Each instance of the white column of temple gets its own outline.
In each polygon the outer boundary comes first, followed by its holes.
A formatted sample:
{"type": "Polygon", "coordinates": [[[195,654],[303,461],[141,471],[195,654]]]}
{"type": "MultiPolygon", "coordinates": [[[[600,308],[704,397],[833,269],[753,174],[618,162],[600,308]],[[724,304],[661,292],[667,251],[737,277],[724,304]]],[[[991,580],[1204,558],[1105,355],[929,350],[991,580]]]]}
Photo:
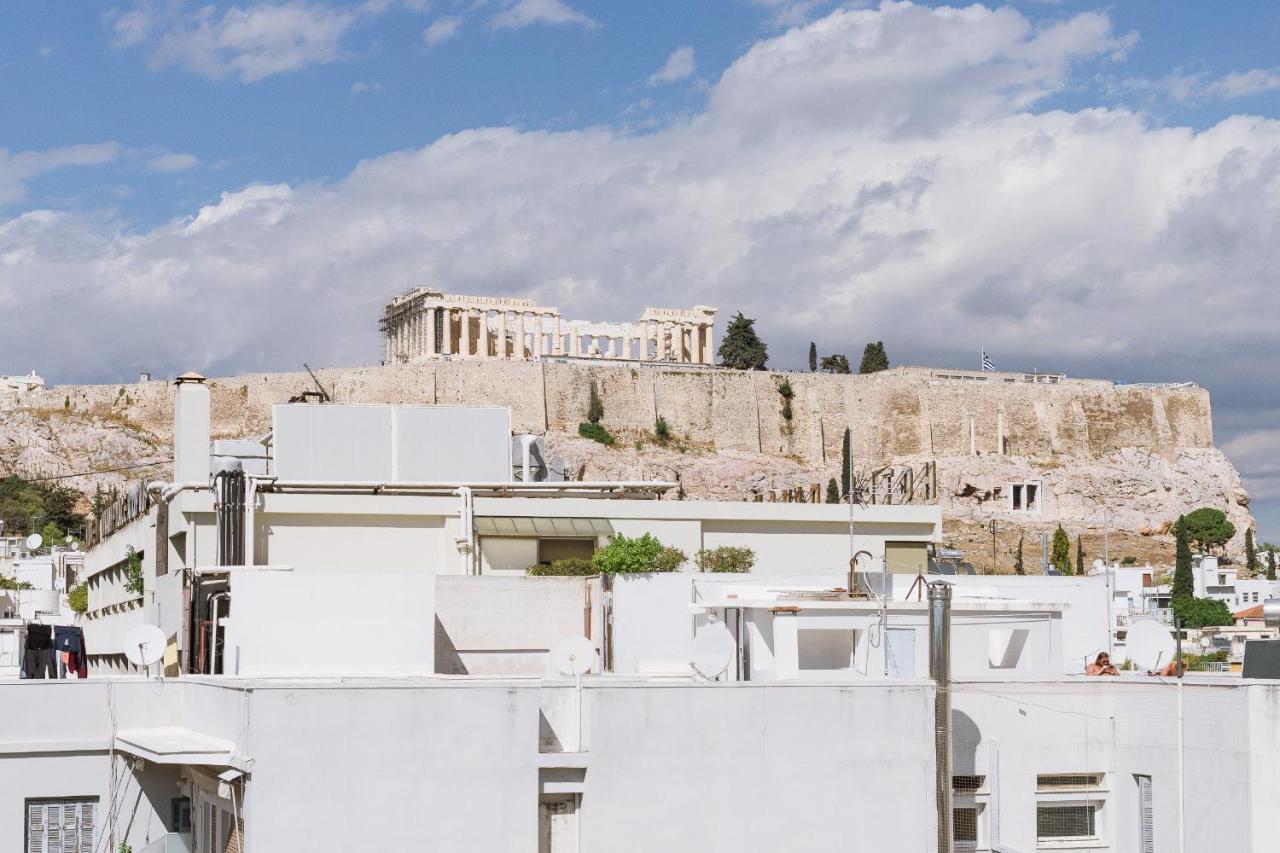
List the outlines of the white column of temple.
{"type": "Polygon", "coordinates": [[[409,354],[409,361],[415,360],[419,355],[419,339],[421,332],[421,328],[419,312],[415,307],[411,316],[411,332],[409,354]]]}
{"type": "Polygon", "coordinates": [[[716,355],[714,340],[714,323],[708,323],[705,325],[706,343],[704,354],[704,362],[714,366],[716,355]]]}
{"type": "Polygon", "coordinates": [[[508,330],[507,313],[507,309],[503,308],[498,310],[497,355],[500,359],[508,357],[507,338],[508,330]]]}
{"type": "Polygon", "coordinates": [[[632,341],[634,330],[630,324],[625,324],[623,328],[624,332],[622,350],[622,358],[628,361],[632,359],[632,341]]]}
{"type": "Polygon", "coordinates": [[[518,324],[516,343],[514,357],[521,359],[526,358],[526,319],[525,312],[522,310],[517,312],[518,324]]]}
{"type": "Polygon", "coordinates": [[[427,307],[424,311],[424,318],[426,325],[425,350],[425,355],[429,357],[434,355],[436,348],[435,344],[436,340],[436,328],[435,320],[437,309],[433,307],[427,307]]]}
{"type": "Polygon", "coordinates": [[[616,357],[615,344],[617,339],[612,335],[606,336],[607,344],[606,346],[605,357],[611,359],[616,357]]]}
{"type": "Polygon", "coordinates": [[[461,329],[461,334],[460,355],[465,356],[471,356],[471,343],[472,339],[471,330],[471,324],[473,309],[468,307],[460,309],[461,329]]]}
{"type": "Polygon", "coordinates": [[[478,336],[477,355],[481,358],[489,358],[489,343],[490,337],[488,323],[488,308],[481,307],[478,311],[479,318],[478,325],[478,336]]]}
{"type": "Polygon", "coordinates": [[[447,306],[440,309],[442,313],[443,320],[442,343],[442,354],[447,356],[453,354],[453,338],[452,319],[453,309],[447,306]]]}
{"type": "Polygon", "coordinates": [[[535,330],[534,334],[535,342],[532,353],[535,358],[539,358],[545,354],[545,337],[548,330],[545,321],[546,314],[540,311],[535,318],[535,330]]]}

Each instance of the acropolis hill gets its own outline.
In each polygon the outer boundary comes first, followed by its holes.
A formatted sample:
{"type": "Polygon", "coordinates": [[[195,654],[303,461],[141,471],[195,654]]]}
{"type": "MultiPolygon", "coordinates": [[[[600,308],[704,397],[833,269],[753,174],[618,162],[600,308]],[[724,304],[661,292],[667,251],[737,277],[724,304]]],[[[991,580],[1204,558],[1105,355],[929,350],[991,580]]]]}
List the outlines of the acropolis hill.
{"type": "MultiPolygon", "coordinates": [[[[338,402],[510,405],[514,430],[545,433],[552,452],[563,456],[570,471],[587,479],[678,479],[687,498],[777,499],[782,490],[822,483],[839,475],[843,431],[851,428],[854,463],[859,478],[880,467],[935,464],[937,494],[956,544],[969,549],[976,564],[990,563],[989,519],[998,519],[999,565],[1007,569],[1020,534],[1027,533],[1026,563],[1038,566],[1038,532],[1062,523],[1072,535],[1083,534],[1086,553],[1100,556],[1105,507],[1113,556],[1171,559],[1168,525],[1178,514],[1203,505],[1224,509],[1238,530],[1232,550],[1239,552],[1244,530],[1253,524],[1239,474],[1214,444],[1209,393],[1195,385],[1137,386],[1060,377],[899,367],[871,375],[747,372],[690,364],[626,364],[550,358],[539,360],[460,359],[317,371],[320,382],[338,402]],[[603,425],[620,438],[613,449],[577,437],[594,379],[604,406],[603,425]],[[1025,503],[1027,484],[1036,486],[1034,511],[1013,507],[1014,486],[1025,503]],[[659,443],[653,434],[658,417],[667,421],[673,438],[659,443]],[[783,418],[783,381],[792,387],[791,419],[783,418]]],[[[1,415],[0,468],[30,476],[120,467],[134,462],[166,458],[172,418],[170,383],[160,380],[128,385],[69,385],[33,392],[1,415]]],[[[270,427],[270,407],[315,386],[305,372],[220,377],[211,381],[213,429],[220,438],[261,434],[270,427]]],[[[122,481],[121,473],[70,480],[81,490],[122,481]]],[[[166,476],[162,465],[136,474],[152,478],[166,476]]]]}

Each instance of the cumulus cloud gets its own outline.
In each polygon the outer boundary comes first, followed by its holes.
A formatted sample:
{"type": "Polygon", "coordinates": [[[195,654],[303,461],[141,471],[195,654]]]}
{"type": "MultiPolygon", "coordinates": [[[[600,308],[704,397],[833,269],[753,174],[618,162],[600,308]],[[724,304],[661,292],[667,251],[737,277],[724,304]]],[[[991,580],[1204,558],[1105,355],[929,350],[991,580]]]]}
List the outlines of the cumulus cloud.
{"type": "Polygon", "coordinates": [[[461,16],[453,15],[439,18],[431,23],[424,32],[424,40],[428,46],[435,46],[451,39],[459,33],[463,22],[461,16]]]}
{"type": "Polygon", "coordinates": [[[535,24],[552,25],[575,25],[590,29],[599,26],[595,20],[573,8],[561,0],[513,0],[490,19],[491,26],[501,29],[521,29],[535,24]]]}
{"type": "Polygon", "coordinates": [[[696,69],[694,49],[687,45],[676,48],[668,57],[662,67],[648,77],[648,83],[652,86],[676,82],[690,77],[696,69]]]}
{"type": "Polygon", "coordinates": [[[43,173],[70,166],[87,166],[100,165],[116,159],[123,151],[114,141],[94,144],[81,144],[37,151],[10,152],[0,147],[0,205],[6,205],[21,200],[25,195],[27,182],[43,173]]]}
{"type": "MultiPolygon", "coordinates": [[[[1263,331],[1280,323],[1274,280],[1280,261],[1280,122],[1239,115],[1203,129],[1159,126],[1140,113],[1110,108],[1042,109],[1042,99],[1122,58],[1132,38],[1114,32],[1107,15],[1084,13],[1039,27],[1013,9],[937,8],[890,2],[874,10],[843,10],[750,46],[712,86],[702,112],[640,135],[609,125],[563,132],[478,127],[363,162],[337,182],[255,185],[233,190],[186,218],[132,232],[109,215],[32,211],[0,220],[0,310],[58,319],[70,333],[51,340],[37,321],[14,328],[7,343],[57,380],[127,377],[139,342],[119,329],[153,329],[145,344],[155,370],[217,372],[377,361],[377,314],[391,293],[429,283],[457,292],[524,295],[557,305],[569,316],[624,319],[651,305],[710,304],[756,317],[775,364],[801,364],[808,341],[855,357],[866,340],[885,340],[893,360],[967,365],[982,345],[1007,369],[1061,370],[1135,380],[1196,379],[1214,389],[1217,410],[1251,406],[1260,367],[1280,363],[1280,342],[1263,331]]],[[[1280,435],[1267,431],[1227,443],[1239,460],[1276,459],[1280,435]]]]}
{"type": "Polygon", "coordinates": [[[157,69],[176,67],[214,80],[233,79],[246,83],[313,65],[333,62],[346,55],[341,41],[359,23],[385,13],[393,4],[388,0],[372,0],[341,7],[300,0],[258,3],[246,6],[234,6],[221,12],[212,5],[194,7],[180,0],[140,0],[127,10],[108,15],[116,48],[143,48],[150,67],[157,69]]]}
{"type": "Polygon", "coordinates": [[[200,162],[198,158],[188,153],[165,153],[152,158],[148,163],[147,168],[152,171],[163,172],[176,172],[189,170],[198,167],[200,162]]]}

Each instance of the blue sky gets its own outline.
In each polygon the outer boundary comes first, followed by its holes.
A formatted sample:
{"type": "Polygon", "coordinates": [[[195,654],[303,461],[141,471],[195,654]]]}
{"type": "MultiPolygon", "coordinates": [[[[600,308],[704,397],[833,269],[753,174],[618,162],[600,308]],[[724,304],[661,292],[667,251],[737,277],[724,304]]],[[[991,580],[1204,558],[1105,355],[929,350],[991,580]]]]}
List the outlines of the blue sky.
{"type": "Polygon", "coordinates": [[[893,361],[970,366],[984,345],[1002,366],[1143,381],[1194,379],[1213,391],[1217,438],[1244,472],[1264,534],[1280,540],[1280,398],[1266,376],[1280,361],[1273,273],[1280,265],[1280,6],[1268,2],[1050,3],[964,8],[759,0],[625,3],[578,0],[432,0],[44,3],[18,1],[0,6],[0,314],[27,317],[0,342],[0,370],[39,369],[54,381],[92,381],[193,368],[214,372],[377,361],[376,310],[391,292],[429,281],[464,292],[526,293],[583,316],[624,317],[653,302],[713,304],[759,317],[775,365],[800,366],[811,338],[825,351],[858,352],[866,339],[885,339],[893,361]],[[64,324],[71,340],[46,334],[46,319],[64,324]]]}

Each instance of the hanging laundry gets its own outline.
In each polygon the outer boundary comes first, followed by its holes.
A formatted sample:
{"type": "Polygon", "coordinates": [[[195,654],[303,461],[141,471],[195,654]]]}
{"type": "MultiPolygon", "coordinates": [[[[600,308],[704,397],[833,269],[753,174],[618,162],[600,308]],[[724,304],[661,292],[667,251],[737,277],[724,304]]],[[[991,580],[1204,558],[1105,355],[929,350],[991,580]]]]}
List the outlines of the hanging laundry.
{"type": "Polygon", "coordinates": [[[33,623],[28,625],[25,646],[23,654],[23,677],[30,679],[57,679],[57,672],[54,654],[51,626],[33,623]]]}
{"type": "Polygon", "coordinates": [[[65,655],[63,659],[68,675],[73,673],[79,678],[87,678],[87,656],[82,629],[76,626],[56,626],[54,630],[54,648],[65,655]]]}

